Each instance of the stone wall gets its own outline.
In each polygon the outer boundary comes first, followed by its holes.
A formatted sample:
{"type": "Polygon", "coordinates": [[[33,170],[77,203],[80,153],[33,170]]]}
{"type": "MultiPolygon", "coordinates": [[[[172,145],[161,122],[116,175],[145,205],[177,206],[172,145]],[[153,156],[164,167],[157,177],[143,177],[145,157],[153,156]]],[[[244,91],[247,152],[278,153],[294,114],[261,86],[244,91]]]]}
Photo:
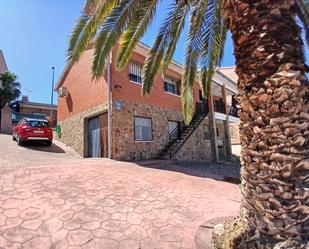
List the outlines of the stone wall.
{"type": "Polygon", "coordinates": [[[230,123],[230,129],[231,137],[231,141],[232,145],[239,145],[240,143],[239,125],[238,123],[230,123]]]}
{"type": "Polygon", "coordinates": [[[107,110],[107,103],[105,103],[89,109],[85,111],[81,112],[62,121],[58,123],[61,128],[61,137],[59,140],[72,148],[79,154],[84,157],[88,156],[87,155],[87,136],[85,135],[87,132],[87,119],[91,117],[95,116],[107,110]]]}
{"type": "Polygon", "coordinates": [[[127,101],[121,100],[123,104],[123,109],[120,111],[113,109],[113,158],[120,160],[134,160],[149,159],[155,157],[159,151],[168,141],[168,120],[177,121],[182,121],[182,116],[181,112],[145,104],[136,103],[131,101],[127,101]],[[153,140],[148,142],[140,141],[134,141],[134,118],[135,116],[152,118],[153,140]]]}
{"type": "MultiPolygon", "coordinates": [[[[168,121],[183,121],[182,113],[172,109],[168,109],[151,105],[137,103],[130,101],[121,100],[121,110],[116,110],[116,102],[120,100],[114,100],[113,109],[113,118],[112,123],[113,127],[112,136],[112,145],[113,143],[112,157],[117,160],[137,160],[150,159],[156,157],[160,149],[162,149],[168,141],[169,137],[168,126],[168,121]],[[152,119],[153,141],[134,141],[134,116],[144,117],[148,117],[152,119]]],[[[60,140],[67,145],[71,147],[83,157],[87,157],[87,119],[107,111],[107,103],[94,107],[59,122],[62,132],[60,140]]],[[[182,160],[211,160],[211,153],[210,140],[204,140],[204,126],[209,125],[207,116],[193,133],[179,151],[175,154],[175,159],[182,160]]],[[[219,132],[218,139],[224,141],[224,128],[222,122],[215,122],[219,132]]]]}
{"type": "Polygon", "coordinates": [[[180,160],[211,160],[212,155],[211,154],[211,145],[210,140],[205,140],[204,133],[204,126],[207,125],[208,127],[208,118],[206,117],[197,128],[189,138],[186,142],[175,155],[175,159],[180,160]]]}
{"type": "MultiPolygon", "coordinates": [[[[168,121],[182,121],[182,113],[171,109],[167,109],[144,104],[138,104],[134,102],[121,100],[123,106],[121,111],[113,110],[113,158],[120,160],[134,160],[149,159],[155,157],[158,153],[168,141],[168,121]],[[153,141],[148,142],[134,141],[134,116],[147,117],[152,118],[153,141]]],[[[208,160],[211,158],[210,141],[204,140],[204,132],[203,125],[207,123],[206,118],[190,137],[177,154],[175,158],[183,160],[208,160]]]]}

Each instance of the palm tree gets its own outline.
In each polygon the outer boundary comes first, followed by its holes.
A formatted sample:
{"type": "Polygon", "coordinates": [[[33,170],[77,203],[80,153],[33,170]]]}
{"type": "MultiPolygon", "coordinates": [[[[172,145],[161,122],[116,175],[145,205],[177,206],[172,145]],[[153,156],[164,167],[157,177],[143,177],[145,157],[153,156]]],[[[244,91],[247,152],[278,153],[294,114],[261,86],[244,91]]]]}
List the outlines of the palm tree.
{"type": "Polygon", "coordinates": [[[8,103],[13,100],[15,100],[19,97],[21,93],[20,88],[21,87],[19,82],[16,82],[17,76],[13,73],[8,71],[0,75],[0,81],[2,84],[2,86],[0,86],[0,110],[8,103]]]}
{"type": "MultiPolygon", "coordinates": [[[[182,80],[182,98],[184,118],[187,123],[191,120],[194,111],[193,96],[193,86],[197,73],[203,94],[206,95],[213,75],[223,55],[227,30],[231,30],[236,60],[236,72],[239,78],[238,85],[238,102],[240,106],[242,157],[242,178],[241,189],[243,197],[242,203],[241,222],[249,227],[249,234],[255,234],[252,239],[273,243],[290,239],[303,243],[308,240],[309,228],[309,131],[309,87],[306,75],[308,68],[305,63],[300,25],[302,22],[307,44],[309,46],[309,0],[304,0],[179,0],[172,3],[166,18],[159,30],[143,69],[143,83],[142,92],[145,96],[150,93],[155,75],[160,72],[164,73],[172,59],[177,43],[189,15],[189,30],[185,52],[185,70],[182,80]]],[[[106,58],[117,43],[118,44],[116,68],[120,70],[127,64],[134,48],[147,29],[153,18],[159,1],[155,0],[88,0],[81,16],[78,20],[71,36],[68,51],[68,59],[74,62],[78,60],[85,49],[93,42],[94,54],[92,72],[94,78],[103,76],[106,58]]],[[[244,248],[254,248],[245,244],[244,248]]],[[[234,241],[241,241],[243,236],[234,241]]],[[[239,243],[235,248],[241,248],[239,243]]]]}
{"type": "Polygon", "coordinates": [[[1,125],[1,111],[4,106],[11,101],[17,99],[20,95],[21,94],[20,87],[20,83],[18,82],[16,82],[17,76],[13,73],[8,71],[4,72],[6,73],[0,74],[0,122],[1,125]]]}

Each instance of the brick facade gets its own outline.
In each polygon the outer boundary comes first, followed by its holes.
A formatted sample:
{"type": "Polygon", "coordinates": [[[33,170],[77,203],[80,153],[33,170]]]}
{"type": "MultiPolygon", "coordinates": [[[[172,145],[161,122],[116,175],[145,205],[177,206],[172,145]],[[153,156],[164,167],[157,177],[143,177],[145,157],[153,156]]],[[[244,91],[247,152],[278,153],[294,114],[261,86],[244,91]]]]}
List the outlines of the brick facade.
{"type": "MultiPolygon", "coordinates": [[[[177,121],[182,122],[182,116],[181,97],[174,94],[168,93],[164,91],[164,76],[160,74],[156,76],[152,90],[149,96],[145,97],[141,97],[141,84],[129,80],[129,64],[123,71],[116,71],[115,66],[115,54],[113,52],[111,68],[111,90],[113,111],[112,112],[112,158],[120,160],[137,160],[154,158],[160,150],[169,140],[168,121],[177,121]],[[152,131],[153,141],[134,141],[134,116],[143,117],[149,117],[152,121],[152,131]],[[117,108],[117,103],[121,103],[121,108],[117,108]]],[[[92,57],[93,49],[88,49],[82,56],[79,62],[73,65],[68,65],[56,87],[65,87],[68,91],[67,97],[59,97],[58,104],[58,121],[62,129],[62,135],[61,140],[72,147],[82,156],[87,156],[87,128],[85,124],[88,117],[98,115],[103,111],[107,110],[106,104],[108,100],[106,79],[104,78],[98,81],[93,81],[90,73],[91,69],[92,57]]],[[[211,151],[210,142],[204,139],[204,126],[208,122],[206,118],[193,133],[177,154],[176,157],[180,159],[201,160],[211,160],[211,151]]],[[[173,64],[167,71],[166,75],[176,80],[180,80],[183,70],[178,64],[173,64]]],[[[142,65],[144,63],[147,52],[144,48],[139,48],[139,51],[134,52],[131,59],[132,62],[142,65]]],[[[194,85],[194,101],[198,102],[200,97],[198,84],[194,85]]],[[[224,138],[224,133],[223,124],[218,124],[220,138],[224,138]]]]}

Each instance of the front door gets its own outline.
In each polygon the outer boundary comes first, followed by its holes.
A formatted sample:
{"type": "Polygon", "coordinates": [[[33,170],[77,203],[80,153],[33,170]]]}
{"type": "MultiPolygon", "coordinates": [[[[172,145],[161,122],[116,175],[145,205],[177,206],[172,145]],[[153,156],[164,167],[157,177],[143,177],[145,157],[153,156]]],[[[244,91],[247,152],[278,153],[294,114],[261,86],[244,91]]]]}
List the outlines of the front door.
{"type": "Polygon", "coordinates": [[[98,158],[102,157],[102,153],[101,136],[100,120],[98,116],[93,118],[88,119],[88,156],[94,158],[98,158]]]}

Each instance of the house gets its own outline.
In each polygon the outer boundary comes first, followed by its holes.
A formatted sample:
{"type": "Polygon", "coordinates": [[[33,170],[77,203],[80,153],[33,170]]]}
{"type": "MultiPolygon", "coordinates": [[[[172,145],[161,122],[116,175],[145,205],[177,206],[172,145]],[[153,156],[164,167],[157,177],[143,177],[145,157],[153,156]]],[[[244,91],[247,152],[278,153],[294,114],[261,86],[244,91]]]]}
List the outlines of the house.
{"type": "Polygon", "coordinates": [[[1,74],[7,71],[8,70],[5,60],[2,50],[0,50],[0,74],[1,74]]]}
{"type": "MultiPolygon", "coordinates": [[[[11,123],[11,110],[8,106],[4,106],[0,111],[0,133],[10,133],[12,124],[11,123]]],[[[6,72],[8,70],[7,65],[5,61],[4,55],[1,49],[0,51],[0,74],[2,74],[6,72]]],[[[2,83],[0,79],[0,88],[2,88],[2,83]]]]}
{"type": "Polygon", "coordinates": [[[34,102],[30,102],[28,96],[22,96],[21,102],[20,100],[19,103],[19,111],[17,112],[13,112],[12,115],[12,121],[14,124],[19,122],[20,119],[24,117],[35,118],[37,118],[49,120],[51,128],[55,126],[57,122],[57,105],[53,105],[51,106],[50,104],[34,102]],[[52,118],[50,118],[50,115],[52,115],[52,118]]]}
{"type": "Polygon", "coordinates": [[[202,98],[198,83],[194,87],[194,100],[196,104],[195,115],[189,126],[184,126],[182,112],[180,92],[180,80],[184,70],[182,66],[174,62],[170,65],[165,75],[157,75],[150,95],[146,97],[141,97],[141,76],[142,66],[149,51],[148,47],[140,43],[135,49],[130,62],[123,71],[115,71],[115,51],[112,51],[110,72],[108,66],[105,75],[102,79],[93,81],[91,77],[91,69],[93,48],[89,47],[83,54],[78,62],[74,64],[69,62],[54,89],[58,92],[58,123],[61,128],[61,140],[74,149],[81,155],[85,157],[108,157],[108,138],[109,131],[111,140],[111,157],[118,160],[135,160],[155,158],[159,157],[189,160],[205,160],[231,157],[231,143],[239,143],[237,110],[235,105],[236,85],[237,77],[235,73],[235,68],[224,68],[218,69],[213,79],[212,94],[206,99],[202,98]],[[108,75],[110,75],[111,95],[111,121],[110,130],[108,126],[108,75]],[[230,126],[235,127],[231,132],[230,126]]]}

